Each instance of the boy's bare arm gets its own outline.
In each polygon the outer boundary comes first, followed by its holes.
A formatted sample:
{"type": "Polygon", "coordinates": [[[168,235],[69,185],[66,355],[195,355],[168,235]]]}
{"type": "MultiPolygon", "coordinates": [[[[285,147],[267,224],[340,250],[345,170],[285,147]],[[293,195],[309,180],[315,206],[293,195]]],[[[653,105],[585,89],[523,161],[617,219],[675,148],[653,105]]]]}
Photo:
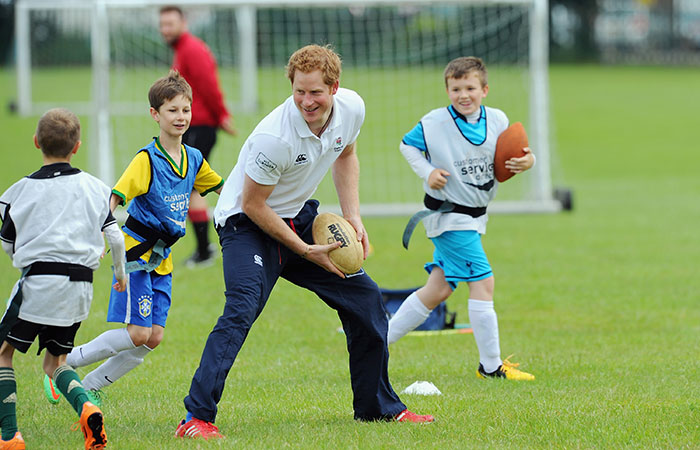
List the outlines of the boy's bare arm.
{"type": "Polygon", "coordinates": [[[113,193],[112,193],[110,197],[110,209],[113,213],[115,210],[117,206],[121,205],[123,199],[119,196],[113,193]]]}
{"type": "Polygon", "coordinates": [[[431,189],[440,189],[444,188],[447,183],[447,179],[450,175],[449,171],[442,169],[434,169],[430,174],[427,181],[428,185],[431,189]]]}
{"type": "Polygon", "coordinates": [[[525,171],[529,169],[534,165],[535,161],[535,157],[530,148],[526,147],[522,150],[526,153],[524,156],[516,158],[511,158],[505,162],[505,167],[512,172],[517,174],[525,171]]]}

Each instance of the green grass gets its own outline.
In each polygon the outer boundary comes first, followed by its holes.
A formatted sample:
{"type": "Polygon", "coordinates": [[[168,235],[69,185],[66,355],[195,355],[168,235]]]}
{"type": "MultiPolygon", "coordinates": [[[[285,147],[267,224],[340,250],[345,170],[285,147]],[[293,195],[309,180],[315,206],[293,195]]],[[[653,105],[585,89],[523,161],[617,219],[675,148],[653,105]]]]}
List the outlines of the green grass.
{"type": "MultiPolygon", "coordinates": [[[[497,277],[496,299],[503,357],[511,354],[538,378],[532,383],[483,382],[474,377],[478,355],[471,335],[423,337],[408,336],[391,347],[390,377],[397,392],[417,380],[431,380],[444,394],[438,397],[401,396],[411,409],[439,417],[433,426],[353,422],[346,349],[335,314],[313,295],[281,280],[252,330],[228,378],[217,421],[227,439],[222,442],[180,442],[173,437],[174,427],[183,414],[182,403],[207,335],[223,307],[223,286],[220,264],[196,272],[181,265],[194,243],[187,237],[175,247],[176,265],[172,307],[164,342],[143,364],[110,388],[104,409],[111,448],[434,448],[700,448],[700,366],[696,353],[700,345],[700,280],[697,262],[700,183],[698,179],[697,106],[700,102],[700,68],[556,67],[551,70],[556,181],[574,189],[575,211],[556,215],[492,216],[484,244],[497,277]]],[[[18,421],[31,449],[77,448],[83,443],[79,432],[68,431],[76,416],[64,401],[56,407],[45,403],[41,389],[41,364],[32,348],[27,355],[17,354],[15,364],[19,388],[18,421]]],[[[407,218],[365,218],[375,251],[364,267],[382,287],[397,288],[416,286],[426,281],[421,265],[431,254],[431,244],[417,232],[407,252],[400,247],[400,232],[407,218]]],[[[0,167],[0,190],[41,163],[30,139],[36,118],[20,118],[1,112],[6,163],[0,167]]],[[[110,265],[107,260],[97,275],[92,313],[78,333],[80,343],[105,330],[110,265]]],[[[467,290],[462,285],[448,301],[459,322],[468,322],[466,307],[467,290]]],[[[0,258],[0,292],[9,292],[18,275],[7,258],[0,258]]],[[[0,70],[0,86],[13,86],[13,75],[0,70]]],[[[215,153],[223,155],[234,140],[225,139],[215,153]]],[[[12,89],[0,90],[0,105],[12,96],[12,89]]],[[[225,173],[234,163],[227,160],[219,165],[225,173]]],[[[79,152],[77,166],[86,162],[79,152]]]]}

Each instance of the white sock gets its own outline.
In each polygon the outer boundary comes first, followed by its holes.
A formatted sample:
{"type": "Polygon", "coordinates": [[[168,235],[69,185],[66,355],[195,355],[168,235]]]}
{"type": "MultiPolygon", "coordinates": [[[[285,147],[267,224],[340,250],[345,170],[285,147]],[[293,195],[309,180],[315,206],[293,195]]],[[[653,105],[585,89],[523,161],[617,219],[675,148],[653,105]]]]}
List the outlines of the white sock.
{"type": "Polygon", "coordinates": [[[114,356],[110,357],[109,359],[85,376],[82,381],[85,389],[100,389],[110,385],[143,362],[144,357],[153,350],[143,345],[138,347],[123,351],[114,356]]]}
{"type": "Polygon", "coordinates": [[[81,367],[100,361],[115,355],[124,350],[132,349],[135,347],[126,328],[120,328],[106,331],[91,341],[78,347],[74,347],[71,352],[67,356],[66,363],[74,368],[81,367]]]}
{"type": "Polygon", "coordinates": [[[413,292],[404,300],[396,313],[392,317],[389,322],[388,329],[388,344],[392,344],[423,323],[427,318],[431,311],[422,303],[417,294],[413,292]]]}
{"type": "Polygon", "coordinates": [[[497,316],[494,307],[493,301],[487,301],[468,299],[468,306],[469,317],[479,352],[480,358],[480,363],[483,365],[485,372],[490,373],[498,369],[502,362],[500,355],[500,347],[497,316]]]}

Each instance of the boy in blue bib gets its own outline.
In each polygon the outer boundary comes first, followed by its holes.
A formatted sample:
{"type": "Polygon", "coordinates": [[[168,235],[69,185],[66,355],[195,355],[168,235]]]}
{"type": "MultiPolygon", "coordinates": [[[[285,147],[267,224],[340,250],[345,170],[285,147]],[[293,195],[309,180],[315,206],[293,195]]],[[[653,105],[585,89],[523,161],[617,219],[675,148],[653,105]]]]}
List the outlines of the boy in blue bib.
{"type": "Polygon", "coordinates": [[[95,391],[110,385],[142,362],[144,357],[162,341],[167,317],[171,302],[172,275],[173,265],[170,247],[185,234],[190,194],[194,188],[203,196],[212,191],[220,193],[224,179],[213,171],[198,149],[182,144],[182,137],[189,126],[191,118],[192,91],[189,85],[177,71],[172,71],[166,76],[156,81],[149,90],[150,114],[160,127],[160,134],[138,152],[113,188],[110,203],[112,209],[129,202],[127,220],[123,227],[129,276],[128,289],[124,292],[111,291],[107,321],[127,324],[126,328],[109,330],[87,343],[75,348],[68,356],[67,363],[76,368],[106,359],[104,363],[85,376],[83,381],[86,388],[95,391]]]}

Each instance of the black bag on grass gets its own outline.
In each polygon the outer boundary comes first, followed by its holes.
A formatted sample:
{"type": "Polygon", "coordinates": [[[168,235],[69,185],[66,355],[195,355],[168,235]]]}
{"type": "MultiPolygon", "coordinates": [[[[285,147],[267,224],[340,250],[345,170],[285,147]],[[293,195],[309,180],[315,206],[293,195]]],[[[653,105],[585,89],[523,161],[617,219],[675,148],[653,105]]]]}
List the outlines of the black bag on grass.
{"type": "MultiPolygon", "coordinates": [[[[425,331],[430,330],[438,330],[455,328],[456,313],[448,311],[444,301],[431,312],[425,322],[418,326],[415,330],[425,331]]],[[[407,297],[419,288],[396,290],[385,289],[379,288],[384,301],[384,307],[389,319],[393,316],[407,297]]]]}

